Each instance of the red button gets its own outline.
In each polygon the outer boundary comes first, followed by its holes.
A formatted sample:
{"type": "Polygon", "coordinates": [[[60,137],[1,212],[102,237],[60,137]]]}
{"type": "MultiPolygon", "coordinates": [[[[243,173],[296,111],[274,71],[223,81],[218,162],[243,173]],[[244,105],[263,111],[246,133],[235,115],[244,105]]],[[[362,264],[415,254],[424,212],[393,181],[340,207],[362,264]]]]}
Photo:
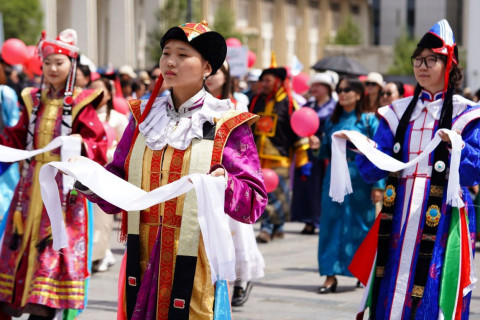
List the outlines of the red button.
{"type": "Polygon", "coordinates": [[[130,277],[132,276],[128,277],[128,284],[131,286],[135,286],[137,285],[136,278],[134,277],[130,277]]]}
{"type": "Polygon", "coordinates": [[[174,304],[172,305],[176,308],[180,309],[184,309],[185,307],[185,300],[181,299],[174,299],[174,304]]]}

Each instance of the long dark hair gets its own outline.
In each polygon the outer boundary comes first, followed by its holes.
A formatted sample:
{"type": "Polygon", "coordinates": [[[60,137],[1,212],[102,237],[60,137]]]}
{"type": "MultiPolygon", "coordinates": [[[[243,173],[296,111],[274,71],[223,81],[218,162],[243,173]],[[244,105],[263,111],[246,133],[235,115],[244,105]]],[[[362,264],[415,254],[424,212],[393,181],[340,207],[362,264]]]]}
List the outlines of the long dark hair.
{"type": "MultiPolygon", "coordinates": [[[[360,99],[356,103],[355,108],[355,112],[357,117],[357,121],[360,120],[362,112],[364,112],[365,106],[365,91],[363,83],[357,79],[354,78],[342,77],[337,84],[336,89],[338,89],[340,84],[345,80],[348,86],[352,88],[352,90],[360,95],[360,99]]],[[[343,112],[343,108],[340,104],[340,102],[337,102],[330,119],[333,124],[338,123],[341,116],[343,112]]]]}
{"type": "MultiPolygon", "coordinates": [[[[372,112],[376,112],[376,111],[381,105],[380,101],[382,88],[380,85],[376,84],[375,84],[379,89],[377,96],[375,100],[375,104],[376,108],[375,110],[372,110],[372,112]]],[[[370,111],[370,104],[372,103],[370,98],[371,98],[369,94],[366,94],[365,97],[365,111],[370,111]]]]}
{"type": "Polygon", "coordinates": [[[113,110],[113,99],[114,95],[112,83],[108,78],[102,77],[94,81],[101,81],[104,85],[106,89],[110,95],[110,99],[107,102],[107,111],[106,122],[108,123],[110,116],[111,110],[113,110]]]}
{"type": "Polygon", "coordinates": [[[225,80],[225,81],[222,87],[220,99],[229,99],[232,93],[232,81],[230,73],[230,69],[228,64],[226,61],[220,68],[219,70],[224,74],[225,80]]]}

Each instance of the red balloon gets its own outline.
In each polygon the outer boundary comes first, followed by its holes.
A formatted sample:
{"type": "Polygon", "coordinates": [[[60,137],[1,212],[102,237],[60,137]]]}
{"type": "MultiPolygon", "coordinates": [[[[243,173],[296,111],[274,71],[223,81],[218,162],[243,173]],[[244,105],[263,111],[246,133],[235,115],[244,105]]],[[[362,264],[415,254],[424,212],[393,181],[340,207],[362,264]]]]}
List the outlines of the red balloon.
{"type": "Polygon", "coordinates": [[[406,97],[413,96],[415,88],[413,88],[415,87],[409,84],[404,84],[404,97],[406,97]]]}
{"type": "Polygon", "coordinates": [[[316,133],[319,127],[320,122],[318,116],[315,111],[311,108],[307,107],[303,107],[293,112],[293,113],[290,119],[290,122],[293,130],[298,136],[303,137],[308,137],[316,133]]]}
{"type": "Polygon", "coordinates": [[[292,86],[294,91],[299,94],[303,94],[309,90],[309,86],[308,84],[309,80],[309,76],[305,73],[302,72],[297,75],[293,77],[292,86]]]}
{"type": "Polygon", "coordinates": [[[227,47],[241,47],[242,45],[241,41],[239,39],[231,37],[226,39],[226,43],[227,47]]]}
{"type": "Polygon", "coordinates": [[[36,46],[32,45],[28,45],[27,47],[26,45],[27,51],[27,58],[35,55],[38,55],[38,48],[36,46]]]}
{"type": "Polygon", "coordinates": [[[125,98],[116,96],[114,97],[113,98],[113,106],[114,110],[126,115],[130,112],[130,109],[127,102],[125,98]]]}
{"type": "Polygon", "coordinates": [[[262,168],[262,173],[264,178],[264,182],[267,193],[273,192],[277,187],[279,183],[279,178],[277,174],[274,170],[267,168],[262,168]]]}
{"type": "Polygon", "coordinates": [[[26,68],[30,71],[37,75],[41,75],[42,73],[42,67],[43,63],[38,55],[33,55],[28,58],[25,64],[26,68]]]}
{"type": "Polygon", "coordinates": [[[247,64],[248,68],[249,68],[253,67],[256,61],[256,55],[253,51],[249,50],[247,54],[247,64]]]}
{"type": "Polygon", "coordinates": [[[10,38],[4,42],[3,46],[1,51],[2,57],[8,64],[21,64],[25,63],[28,57],[27,47],[21,40],[14,38],[10,38]]]}

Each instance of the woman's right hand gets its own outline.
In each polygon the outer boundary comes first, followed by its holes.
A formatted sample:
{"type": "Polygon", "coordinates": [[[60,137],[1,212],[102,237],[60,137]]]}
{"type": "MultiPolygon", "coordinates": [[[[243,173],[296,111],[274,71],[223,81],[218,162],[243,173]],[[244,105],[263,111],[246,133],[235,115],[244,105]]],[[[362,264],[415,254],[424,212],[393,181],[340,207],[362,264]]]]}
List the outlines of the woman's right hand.
{"type": "Polygon", "coordinates": [[[308,137],[309,143],[309,145],[312,150],[316,150],[320,148],[320,139],[315,135],[313,135],[308,137]]]}

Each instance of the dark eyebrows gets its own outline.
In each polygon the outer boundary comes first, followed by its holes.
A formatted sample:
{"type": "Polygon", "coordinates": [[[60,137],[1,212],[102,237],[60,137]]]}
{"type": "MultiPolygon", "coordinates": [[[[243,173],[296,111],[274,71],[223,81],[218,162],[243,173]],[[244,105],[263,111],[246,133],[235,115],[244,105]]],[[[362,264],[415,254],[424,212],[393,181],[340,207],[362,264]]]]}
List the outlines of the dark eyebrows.
{"type": "MultiPolygon", "coordinates": [[[[176,47],[175,50],[179,51],[183,51],[188,52],[191,50],[187,47],[179,46],[180,47],[176,47]]],[[[167,45],[166,45],[163,50],[173,50],[175,49],[173,49],[167,45]]]]}

